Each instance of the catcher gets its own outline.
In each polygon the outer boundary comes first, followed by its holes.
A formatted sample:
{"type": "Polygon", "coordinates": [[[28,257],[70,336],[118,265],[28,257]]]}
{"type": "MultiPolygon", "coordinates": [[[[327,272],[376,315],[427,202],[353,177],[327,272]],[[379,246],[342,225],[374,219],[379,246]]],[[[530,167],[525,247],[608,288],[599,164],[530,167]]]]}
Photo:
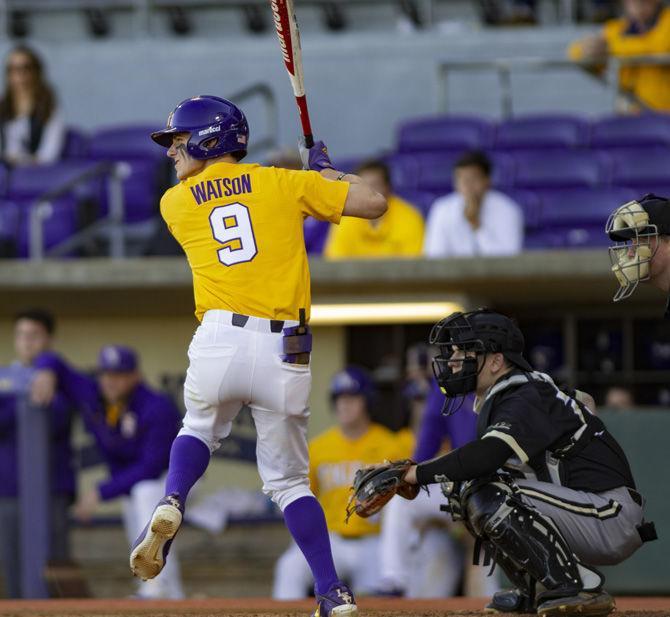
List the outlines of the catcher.
{"type": "Polygon", "coordinates": [[[364,517],[377,512],[396,493],[412,500],[423,485],[440,484],[449,502],[447,508],[455,520],[463,520],[483,551],[485,563],[492,557],[517,588],[496,593],[487,608],[494,612],[535,612],[544,617],[576,615],[605,616],[615,609],[614,599],[603,589],[604,578],[593,566],[616,564],[626,559],[645,542],[656,538],[654,525],[644,521],[644,498],[638,493],[625,454],[603,424],[582,402],[560,390],[547,375],[534,371],[523,356],[524,338],[517,325],[505,315],[483,309],[467,313],[455,313],[435,324],[429,341],[440,350],[434,361],[435,377],[446,396],[445,413],[455,413],[468,393],[475,392],[478,417],[477,439],[443,456],[417,465],[407,460],[358,471],[349,511],[364,517]]]}

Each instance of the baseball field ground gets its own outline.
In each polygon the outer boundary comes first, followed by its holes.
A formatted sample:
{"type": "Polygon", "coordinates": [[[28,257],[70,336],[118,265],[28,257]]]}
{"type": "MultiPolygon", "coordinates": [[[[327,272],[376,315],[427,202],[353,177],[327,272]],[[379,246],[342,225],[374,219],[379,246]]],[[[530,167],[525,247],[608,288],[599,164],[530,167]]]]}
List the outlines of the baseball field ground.
{"type": "MultiPolygon", "coordinates": [[[[280,602],[262,598],[246,598],[242,599],[218,599],[175,601],[93,600],[5,601],[0,602],[0,616],[5,617],[124,617],[128,616],[153,617],[307,617],[315,607],[312,601],[280,602]]],[[[484,615],[482,608],[486,601],[476,598],[456,598],[440,600],[409,600],[364,598],[359,600],[360,613],[362,617],[460,617],[484,615]]],[[[617,615],[628,617],[670,617],[670,598],[629,597],[617,599],[617,615]]]]}

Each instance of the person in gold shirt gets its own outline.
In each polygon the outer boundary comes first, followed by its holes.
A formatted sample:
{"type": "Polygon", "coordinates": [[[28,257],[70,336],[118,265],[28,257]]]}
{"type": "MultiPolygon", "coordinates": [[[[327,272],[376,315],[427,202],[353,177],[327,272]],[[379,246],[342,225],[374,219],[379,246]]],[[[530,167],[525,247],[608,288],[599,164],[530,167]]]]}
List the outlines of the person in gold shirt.
{"type": "Polygon", "coordinates": [[[358,168],[357,173],[361,178],[387,199],[388,209],[385,215],[375,220],[346,219],[338,226],[331,225],[324,249],[324,256],[328,259],[382,258],[405,257],[419,257],[422,252],[424,229],[424,221],[419,211],[413,206],[396,195],[392,191],[390,175],[388,167],[380,161],[369,161],[358,168]]]}
{"type": "MultiPolygon", "coordinates": [[[[388,429],[371,421],[369,411],[375,396],[374,385],[368,373],[359,367],[350,366],[335,375],[331,383],[330,395],[337,425],[318,436],[309,443],[311,488],[323,507],[330,533],[334,559],[339,573],[348,580],[356,593],[370,593],[379,587],[379,566],[378,549],[380,525],[378,516],[367,519],[354,516],[346,524],[344,516],[355,472],[358,468],[387,459],[407,458],[411,451],[388,429]]],[[[312,578],[306,561],[294,543],[278,560],[275,570],[273,598],[286,600],[306,597],[312,578]]]]}
{"type": "MultiPolygon", "coordinates": [[[[670,52],[670,7],[664,7],[661,0],[623,0],[623,17],[607,21],[600,33],[586,37],[573,43],[568,50],[569,58],[578,61],[591,61],[596,65],[605,63],[608,57],[627,58],[670,52]]],[[[629,109],[635,110],[642,106],[661,111],[670,111],[670,65],[623,66],[620,73],[620,84],[623,92],[632,95],[632,104],[629,109]]]]}
{"type": "Polygon", "coordinates": [[[163,219],[184,251],[192,272],[198,326],[189,348],[189,364],[184,387],[186,413],[181,430],[172,445],[164,498],[159,502],[147,526],[135,542],[129,559],[132,572],[141,579],[152,579],[163,569],[172,541],[182,523],[187,494],[207,468],[211,454],[230,433],[232,422],[244,404],[250,407],[257,433],[257,463],[264,490],[282,510],[287,526],[307,560],[316,582],[317,617],[355,617],[358,610],[352,593],[336,574],[323,510],[310,489],[308,471],[307,425],[309,414],[311,332],[308,325],[310,309],[310,279],[303,235],[303,219],[308,215],[337,224],[342,216],[379,217],[386,211],[386,200],[358,177],[334,170],[323,141],[302,149],[303,164],[310,171],[281,169],[241,163],[247,152],[249,129],[244,113],[231,102],[215,96],[197,96],[182,102],[169,116],[166,129],[152,133],[152,139],[167,149],[167,155],[174,163],[179,183],[164,194],[160,207],[163,219]]]}

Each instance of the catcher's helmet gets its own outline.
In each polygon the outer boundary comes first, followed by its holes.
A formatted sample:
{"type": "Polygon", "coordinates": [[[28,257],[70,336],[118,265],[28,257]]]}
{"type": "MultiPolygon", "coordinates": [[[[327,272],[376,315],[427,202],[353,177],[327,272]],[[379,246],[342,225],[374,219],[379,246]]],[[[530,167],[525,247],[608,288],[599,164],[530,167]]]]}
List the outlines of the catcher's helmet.
{"type": "Polygon", "coordinates": [[[343,370],[335,374],[331,381],[330,392],[331,402],[333,402],[341,395],[360,395],[365,397],[369,409],[372,405],[376,394],[376,389],[373,381],[369,374],[366,370],[356,366],[348,366],[343,370]]]}
{"type": "Polygon", "coordinates": [[[438,347],[439,353],[433,358],[433,369],[437,382],[447,398],[444,411],[448,415],[458,410],[462,404],[465,396],[477,388],[477,378],[481,369],[478,358],[489,353],[501,353],[508,361],[524,371],[532,372],[532,368],[522,354],[525,344],[523,334],[513,320],[502,314],[486,309],[479,309],[468,313],[457,312],[450,315],[436,324],[430,333],[430,343],[438,347]],[[450,365],[455,349],[466,353],[465,357],[459,362],[457,371],[450,365]]]}
{"type": "Polygon", "coordinates": [[[245,116],[241,110],[228,100],[216,96],[202,95],[181,102],[170,115],[165,129],[152,133],[151,138],[157,143],[166,148],[171,147],[173,135],[177,133],[188,132],[190,136],[187,145],[187,153],[195,159],[201,160],[214,158],[231,153],[237,153],[240,161],[246,154],[249,135],[249,127],[245,116]],[[213,144],[206,146],[204,144],[214,140],[213,144]]]}

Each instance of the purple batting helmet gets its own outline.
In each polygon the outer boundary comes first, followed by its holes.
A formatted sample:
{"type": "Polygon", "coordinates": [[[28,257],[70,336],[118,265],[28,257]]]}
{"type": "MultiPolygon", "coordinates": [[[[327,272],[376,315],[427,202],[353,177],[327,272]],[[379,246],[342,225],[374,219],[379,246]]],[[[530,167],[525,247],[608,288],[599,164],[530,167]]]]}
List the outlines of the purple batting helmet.
{"type": "Polygon", "coordinates": [[[151,134],[151,138],[162,147],[170,148],[174,134],[186,132],[191,133],[186,147],[188,154],[195,159],[201,160],[214,158],[231,153],[238,153],[238,161],[246,155],[248,145],[249,129],[246,117],[240,109],[228,100],[216,96],[202,95],[181,102],[169,116],[166,128],[151,134]],[[203,144],[215,139],[214,144],[207,147],[203,144]]]}

